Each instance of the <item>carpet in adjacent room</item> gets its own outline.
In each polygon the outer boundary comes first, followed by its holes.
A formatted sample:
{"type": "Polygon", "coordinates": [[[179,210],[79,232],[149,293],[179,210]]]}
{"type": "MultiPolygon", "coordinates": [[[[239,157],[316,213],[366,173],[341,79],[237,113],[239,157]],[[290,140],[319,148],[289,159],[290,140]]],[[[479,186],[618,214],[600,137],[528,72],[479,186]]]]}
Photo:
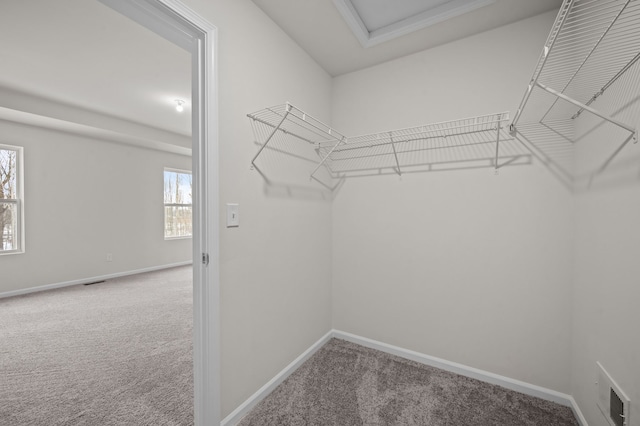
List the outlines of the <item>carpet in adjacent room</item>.
{"type": "Polygon", "coordinates": [[[109,280],[103,283],[85,286],[81,285],[8,298],[0,300],[0,424],[9,426],[110,425],[193,425],[192,308],[192,269],[187,266],[109,280]]]}

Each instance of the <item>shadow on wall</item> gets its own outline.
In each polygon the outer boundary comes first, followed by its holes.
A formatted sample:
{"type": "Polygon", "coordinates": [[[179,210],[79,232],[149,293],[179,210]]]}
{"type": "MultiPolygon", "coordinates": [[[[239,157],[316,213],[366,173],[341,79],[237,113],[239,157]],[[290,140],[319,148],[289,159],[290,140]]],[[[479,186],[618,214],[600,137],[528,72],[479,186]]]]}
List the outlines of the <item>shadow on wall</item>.
{"type": "Polygon", "coordinates": [[[574,185],[574,193],[580,193],[606,191],[613,189],[640,185],[640,155],[636,151],[635,155],[628,155],[609,165],[605,172],[600,173],[582,185],[574,185]]]}
{"type": "MultiPolygon", "coordinates": [[[[640,180],[640,156],[637,152],[638,148],[638,133],[626,129],[592,115],[584,114],[571,124],[575,134],[569,142],[562,136],[553,136],[548,128],[542,124],[520,126],[518,137],[524,140],[536,157],[561,183],[574,192],[582,192],[616,186],[637,184],[640,180]]],[[[640,95],[613,111],[609,117],[625,123],[635,124],[640,104],[640,95]]],[[[613,108],[604,102],[599,106],[604,113],[613,108]]],[[[616,99],[615,93],[609,93],[609,99],[616,99]]]]}
{"type": "Polygon", "coordinates": [[[562,7],[536,67],[512,125],[512,133],[571,191],[584,191],[607,182],[637,182],[637,173],[621,172],[631,167],[628,160],[630,142],[638,141],[638,108],[640,96],[640,33],[637,29],[640,4],[631,2],[593,2],[593,7],[585,8],[577,2],[571,2],[562,7]]]}
{"type": "MultiPolygon", "coordinates": [[[[288,198],[303,199],[325,201],[331,201],[340,188],[335,188],[334,192],[311,182],[307,185],[283,182],[277,182],[269,178],[256,163],[251,167],[264,179],[264,194],[269,197],[276,198],[288,198]]],[[[340,187],[342,182],[338,183],[340,187]]]]}
{"type": "MultiPolygon", "coordinates": [[[[616,109],[620,93],[613,92],[601,97],[602,102],[599,106],[606,112],[611,112],[611,117],[636,128],[635,134],[603,120],[586,117],[577,127],[578,132],[576,148],[576,166],[580,174],[577,178],[574,188],[576,192],[596,191],[616,187],[636,185],[640,182],[640,157],[638,141],[638,114],[640,110],[640,95],[635,96],[616,109]],[[603,163],[602,158],[607,158],[603,163]]],[[[621,85],[615,89],[619,91],[628,90],[627,86],[621,85]]],[[[640,79],[640,66],[636,71],[636,76],[640,79]]]]}
{"type": "MultiPolygon", "coordinates": [[[[551,120],[535,123],[519,124],[516,136],[531,152],[565,187],[574,192],[581,192],[613,185],[625,185],[637,183],[640,164],[637,160],[638,156],[633,157],[638,138],[637,129],[634,133],[611,122],[588,113],[577,114],[580,110],[577,106],[573,112],[575,118],[567,120],[551,120]]],[[[620,97],[613,91],[602,97],[598,107],[601,112],[622,123],[631,123],[626,127],[633,127],[640,105],[640,96],[636,96],[620,106],[614,105],[619,103],[620,97]]],[[[625,90],[622,85],[619,90],[625,90]]]]}

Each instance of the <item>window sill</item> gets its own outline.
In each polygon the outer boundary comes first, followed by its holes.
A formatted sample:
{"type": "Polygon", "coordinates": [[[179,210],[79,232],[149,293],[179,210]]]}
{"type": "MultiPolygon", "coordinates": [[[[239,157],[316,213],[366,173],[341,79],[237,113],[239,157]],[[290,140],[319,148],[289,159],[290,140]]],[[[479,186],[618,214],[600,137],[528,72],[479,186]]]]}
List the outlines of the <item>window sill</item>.
{"type": "Polygon", "coordinates": [[[0,256],[11,255],[16,255],[23,254],[26,252],[23,250],[8,250],[4,251],[0,251],[0,256]]]}

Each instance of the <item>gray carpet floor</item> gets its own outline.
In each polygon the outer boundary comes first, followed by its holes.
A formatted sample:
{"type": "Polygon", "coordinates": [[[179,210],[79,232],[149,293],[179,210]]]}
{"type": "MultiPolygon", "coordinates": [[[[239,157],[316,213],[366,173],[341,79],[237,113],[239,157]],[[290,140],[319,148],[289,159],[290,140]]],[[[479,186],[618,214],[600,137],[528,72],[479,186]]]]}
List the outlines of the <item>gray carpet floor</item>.
{"type": "Polygon", "coordinates": [[[192,287],[191,266],[109,280],[104,283],[86,286],[81,285],[4,299],[0,299],[0,424],[13,426],[32,425],[193,425],[192,332],[192,287]]]}
{"type": "MultiPolygon", "coordinates": [[[[22,426],[27,425],[193,425],[192,336],[192,284],[190,266],[111,280],[100,284],[70,287],[0,300],[0,425],[22,426]]],[[[434,425],[508,425],[578,426],[569,408],[333,338],[244,418],[239,426],[274,425],[434,425]]]]}
{"type": "Polygon", "coordinates": [[[578,425],[570,408],[444,371],[338,339],[332,339],[317,352],[248,414],[238,426],[367,425],[422,425],[439,426],[443,425],[512,426],[528,425],[553,426],[573,426],[578,425]]]}

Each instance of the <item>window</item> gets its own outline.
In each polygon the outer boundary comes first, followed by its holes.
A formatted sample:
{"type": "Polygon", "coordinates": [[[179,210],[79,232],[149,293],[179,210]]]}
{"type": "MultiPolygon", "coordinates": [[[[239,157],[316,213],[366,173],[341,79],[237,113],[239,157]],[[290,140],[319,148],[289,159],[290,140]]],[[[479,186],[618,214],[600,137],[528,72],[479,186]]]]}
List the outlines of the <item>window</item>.
{"type": "Polygon", "coordinates": [[[23,248],[22,192],[22,148],[5,145],[0,145],[0,255],[5,254],[21,252],[23,248]]]}
{"type": "Polygon", "coordinates": [[[172,169],[164,169],[164,212],[165,210],[164,233],[165,239],[178,238],[187,238],[192,236],[192,176],[191,172],[172,169]]]}

